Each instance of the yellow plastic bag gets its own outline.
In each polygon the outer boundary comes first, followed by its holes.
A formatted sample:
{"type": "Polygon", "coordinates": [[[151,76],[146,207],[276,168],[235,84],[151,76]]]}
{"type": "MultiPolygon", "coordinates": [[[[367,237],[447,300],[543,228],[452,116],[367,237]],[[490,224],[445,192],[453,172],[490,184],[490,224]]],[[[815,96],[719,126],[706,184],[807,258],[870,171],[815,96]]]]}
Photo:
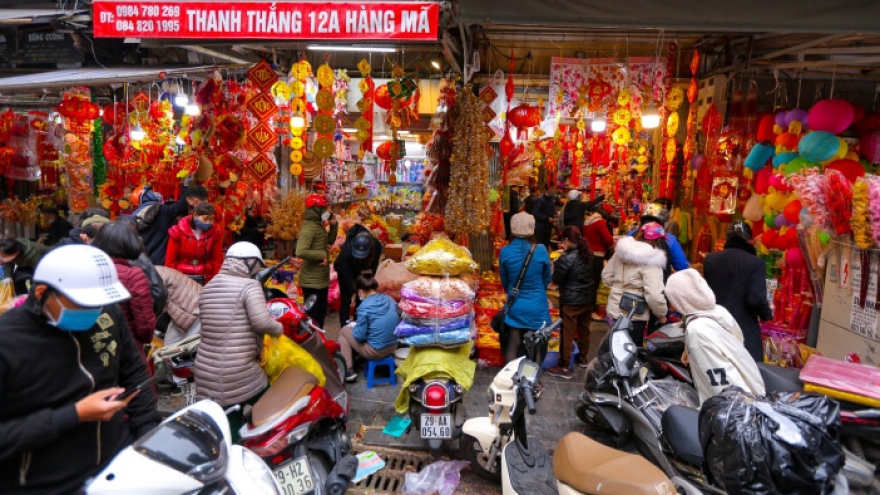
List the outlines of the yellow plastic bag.
{"type": "Polygon", "coordinates": [[[7,278],[0,281],[0,314],[2,314],[8,310],[10,305],[15,298],[13,280],[7,278]]]}
{"type": "Polygon", "coordinates": [[[405,263],[409,271],[421,275],[444,276],[459,276],[476,271],[479,266],[473,259],[470,252],[465,248],[446,238],[438,238],[429,242],[405,263]]]}
{"type": "Polygon", "coordinates": [[[267,335],[264,337],[262,358],[260,364],[268,376],[270,384],[274,383],[283,371],[290,366],[297,366],[315,376],[318,380],[320,386],[324,386],[326,379],[322,369],[318,362],[305,350],[285,335],[278,337],[267,335]]]}

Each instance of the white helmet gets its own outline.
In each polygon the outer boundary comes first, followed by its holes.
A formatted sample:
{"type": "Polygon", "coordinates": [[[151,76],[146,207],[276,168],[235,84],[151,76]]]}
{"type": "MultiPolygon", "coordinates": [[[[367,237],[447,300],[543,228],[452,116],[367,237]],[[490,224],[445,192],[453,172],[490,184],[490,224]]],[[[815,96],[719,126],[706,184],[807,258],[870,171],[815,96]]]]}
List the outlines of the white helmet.
{"type": "Polygon", "coordinates": [[[228,248],[226,255],[227,258],[249,259],[257,259],[264,267],[265,265],[262,258],[262,251],[253,243],[241,241],[243,242],[236,242],[228,248]]]}
{"type": "Polygon", "coordinates": [[[42,258],[36,267],[32,280],[34,285],[42,283],[51,287],[79,306],[95,308],[123,301],[130,298],[130,294],[119,280],[116,268],[111,258],[100,249],[87,245],[66,245],[51,250],[42,258]]]}

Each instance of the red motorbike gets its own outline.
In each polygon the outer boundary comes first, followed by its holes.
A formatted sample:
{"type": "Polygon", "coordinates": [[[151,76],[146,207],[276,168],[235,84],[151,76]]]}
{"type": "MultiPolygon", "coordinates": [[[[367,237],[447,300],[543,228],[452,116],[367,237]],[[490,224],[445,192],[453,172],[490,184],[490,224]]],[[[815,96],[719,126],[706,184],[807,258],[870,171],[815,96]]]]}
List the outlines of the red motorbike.
{"type": "MultiPolygon", "coordinates": [[[[284,325],[286,335],[295,341],[320,364],[326,379],[323,387],[313,375],[295,366],[286,369],[252,408],[246,425],[240,431],[244,446],[262,457],[269,466],[285,494],[296,495],[311,493],[318,495],[344,493],[357,468],[357,458],[351,454],[351,441],[345,428],[350,405],[348,394],[344,386],[344,365],[337,365],[338,343],[325,339],[324,332],[305,314],[315,300],[307,300],[304,308],[288,297],[270,299],[267,304],[273,317],[284,325]]],[[[264,284],[280,264],[261,271],[256,278],[264,284]]]]}

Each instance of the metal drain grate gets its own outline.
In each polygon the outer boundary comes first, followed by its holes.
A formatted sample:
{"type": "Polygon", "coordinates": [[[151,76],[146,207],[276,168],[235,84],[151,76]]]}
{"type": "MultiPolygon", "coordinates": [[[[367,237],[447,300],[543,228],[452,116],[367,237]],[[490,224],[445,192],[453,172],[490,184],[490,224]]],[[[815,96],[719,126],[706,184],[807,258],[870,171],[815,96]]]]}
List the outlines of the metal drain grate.
{"type": "Polygon", "coordinates": [[[372,450],[376,451],[386,462],[385,467],[380,471],[370,476],[353,486],[347,493],[380,494],[395,494],[400,492],[407,472],[418,472],[428,463],[427,454],[421,455],[414,453],[407,453],[371,447],[357,446],[352,450],[356,453],[372,450]]]}

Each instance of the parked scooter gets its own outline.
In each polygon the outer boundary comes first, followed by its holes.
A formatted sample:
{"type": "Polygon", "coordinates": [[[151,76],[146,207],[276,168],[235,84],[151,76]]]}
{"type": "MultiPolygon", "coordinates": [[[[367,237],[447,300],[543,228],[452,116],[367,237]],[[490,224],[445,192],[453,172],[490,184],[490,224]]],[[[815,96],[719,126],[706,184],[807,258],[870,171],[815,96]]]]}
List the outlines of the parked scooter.
{"type": "Polygon", "coordinates": [[[217,494],[238,493],[274,495],[283,494],[266,464],[256,454],[238,445],[232,445],[229,424],[223,409],[214,402],[204,399],[177,412],[133,444],[120,452],[105,469],[87,484],[85,491],[86,495],[99,495],[124,493],[134,495],[217,494]]]}
{"type": "MultiPolygon", "coordinates": [[[[587,370],[586,391],[582,396],[576,411],[579,418],[596,428],[613,434],[617,447],[632,439],[641,454],[662,469],[678,489],[688,495],[711,493],[722,494],[726,492],[711,484],[702,469],[703,453],[699,438],[699,413],[695,391],[688,405],[687,394],[682,393],[684,407],[671,405],[664,411],[656,406],[664,402],[649,381],[658,378],[638,357],[644,353],[636,347],[628,332],[633,315],[646,311],[646,301],[642,297],[625,293],[619,305],[627,314],[616,321],[610,332],[610,352],[593,360],[587,370]]],[[[866,466],[854,466],[848,458],[847,468],[839,474],[834,493],[847,493],[848,485],[843,473],[849,470],[866,471],[866,466]]],[[[864,478],[863,472],[855,478],[864,478]]],[[[683,393],[692,390],[684,387],[683,393]]]]}
{"type": "Polygon", "coordinates": [[[437,456],[441,454],[444,442],[459,438],[461,434],[461,427],[464,423],[466,415],[465,407],[462,401],[465,389],[449,376],[439,376],[428,380],[420,379],[413,382],[409,387],[410,394],[409,413],[412,425],[419,425],[420,436],[427,444],[432,455],[437,456]]]}
{"type": "MultiPolygon", "coordinates": [[[[270,467],[285,494],[299,495],[312,492],[318,495],[344,493],[357,468],[357,458],[351,454],[351,441],[346,430],[347,415],[350,406],[342,375],[326,343],[323,332],[305,313],[316,302],[314,297],[307,299],[305,307],[301,307],[294,301],[286,297],[269,300],[268,305],[271,315],[285,326],[285,335],[290,336],[320,364],[326,380],[324,386],[319,386],[316,377],[295,365],[284,370],[275,382],[254,405],[245,424],[240,432],[244,445],[262,457],[270,467]]],[[[256,278],[264,284],[280,264],[261,271],[256,278]]]]}
{"type": "MultiPolygon", "coordinates": [[[[515,439],[514,423],[511,411],[517,400],[525,400],[517,396],[520,393],[518,379],[522,358],[512,361],[504,366],[495,377],[487,392],[489,407],[489,415],[467,419],[462,428],[463,434],[459,443],[461,458],[470,462],[472,468],[480,477],[496,483],[501,480],[501,462],[502,452],[507,444],[515,439]]],[[[523,337],[527,353],[526,359],[533,362],[541,363],[551,333],[560,326],[562,319],[535,332],[529,332],[523,337]]]]}

